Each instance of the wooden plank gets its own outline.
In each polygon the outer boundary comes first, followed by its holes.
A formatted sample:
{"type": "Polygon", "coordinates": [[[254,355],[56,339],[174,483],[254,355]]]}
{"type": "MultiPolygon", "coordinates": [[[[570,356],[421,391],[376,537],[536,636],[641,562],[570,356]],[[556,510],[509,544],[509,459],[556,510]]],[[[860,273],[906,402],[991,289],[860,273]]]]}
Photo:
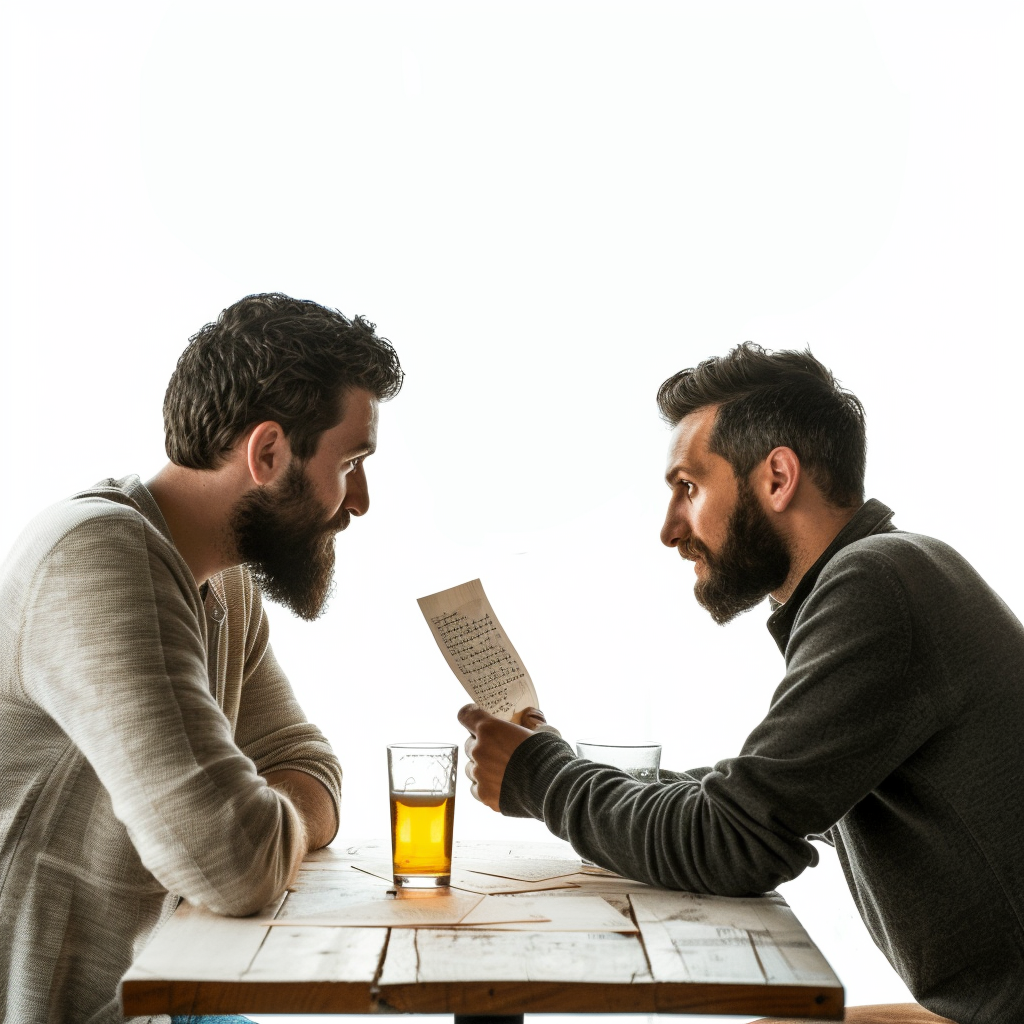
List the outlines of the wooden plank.
{"type": "Polygon", "coordinates": [[[119,987],[125,1014],[129,1016],[159,1013],[189,1013],[196,1004],[197,995],[204,981],[216,986],[239,981],[255,957],[269,930],[266,922],[273,919],[285,899],[283,897],[251,917],[239,918],[221,916],[183,902],[159,930],[123,978],[119,987]]]}
{"type": "Polygon", "coordinates": [[[308,981],[315,982],[326,981],[364,987],[368,993],[376,977],[388,939],[388,929],[362,928],[280,927],[271,930],[251,966],[244,974],[245,979],[252,982],[308,981]]]}
{"type": "Polygon", "coordinates": [[[279,926],[271,929],[252,964],[242,979],[248,987],[246,1008],[248,1012],[329,1013],[349,1013],[366,1014],[374,1011],[376,1000],[374,983],[388,940],[388,930],[373,928],[294,928],[279,926]]]}
{"type": "Polygon", "coordinates": [[[225,918],[183,904],[160,931],[122,981],[121,996],[126,1015],[165,1013],[184,1014],[307,1012],[371,1013],[375,1002],[373,985],[387,942],[387,929],[270,928],[267,923],[298,894],[292,894],[250,918],[225,918]]]}
{"type": "Polygon", "coordinates": [[[768,982],[772,984],[778,983],[835,986],[840,984],[830,966],[806,933],[801,929],[791,931],[773,931],[769,936],[754,932],[750,933],[768,982]]]}
{"type": "Polygon", "coordinates": [[[633,985],[651,979],[641,945],[634,936],[614,933],[558,933],[439,930],[393,931],[379,983],[379,999],[388,1011],[430,1013],[493,1013],[569,1011],[582,1012],[630,1012],[634,1002],[633,985]]]}
{"type": "Polygon", "coordinates": [[[788,1019],[811,1018],[815,1020],[843,1020],[843,989],[833,990],[816,989],[808,986],[778,986],[694,983],[683,985],[666,985],[655,982],[653,1007],[646,1012],[681,1014],[708,1014],[766,1016],[788,1019]]]}
{"type": "Polygon", "coordinates": [[[125,980],[157,978],[199,980],[235,979],[241,977],[254,958],[268,931],[266,921],[273,920],[284,900],[284,896],[253,916],[240,918],[221,916],[183,902],[159,930],[125,976],[125,980]]]}
{"type": "Polygon", "coordinates": [[[166,1014],[186,1016],[253,1014],[345,1013],[366,1014],[375,1012],[375,1002],[371,995],[356,997],[351,986],[319,982],[312,985],[306,981],[255,983],[244,980],[231,982],[169,982],[148,988],[144,982],[133,985],[131,1001],[125,1000],[125,1016],[144,1016],[152,1014],[166,1014]]]}
{"type": "Polygon", "coordinates": [[[738,899],[657,890],[629,895],[657,988],[657,1004],[660,1012],[685,1012],[693,1007],[693,998],[711,999],[712,1012],[751,1012],[791,1017],[810,1016],[842,1019],[843,987],[784,901],[777,894],[765,897],[738,899]]]}
{"type": "MultiPolygon", "coordinates": [[[[132,967],[121,986],[126,1014],[182,1013],[349,1013],[394,1012],[484,1014],[617,1012],[622,1013],[713,1013],[842,1019],[843,988],[782,899],[775,896],[743,901],[668,892],[623,879],[588,876],[584,888],[549,893],[564,900],[600,894],[627,916],[635,906],[644,941],[633,935],[445,929],[309,928],[291,924],[269,928],[267,920],[324,912],[381,895],[389,883],[352,869],[352,863],[379,860],[390,853],[386,840],[319,851],[307,860],[288,899],[248,919],[223,918],[182,905],[132,967]]],[[[564,851],[545,843],[504,846],[494,843],[458,844],[456,856],[491,861],[560,857],[564,851]]]]}
{"type": "Polygon", "coordinates": [[[708,896],[682,892],[633,893],[630,898],[656,980],[664,982],[705,981],[774,984],[801,984],[839,987],[839,981],[783,899],[777,895],[745,899],[708,896]]]}
{"type": "Polygon", "coordinates": [[[745,930],[690,922],[676,922],[672,928],[661,922],[643,922],[641,926],[643,943],[646,950],[652,974],[660,982],[682,983],[699,982],[721,984],[766,985],[765,976],[749,935],[745,930]]]}

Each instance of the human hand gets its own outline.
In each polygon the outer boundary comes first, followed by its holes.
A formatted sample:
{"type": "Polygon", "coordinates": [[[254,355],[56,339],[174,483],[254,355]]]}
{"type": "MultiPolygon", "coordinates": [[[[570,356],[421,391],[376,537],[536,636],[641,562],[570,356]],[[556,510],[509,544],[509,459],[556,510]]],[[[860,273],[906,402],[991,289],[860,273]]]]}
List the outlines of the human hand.
{"type": "Polygon", "coordinates": [[[525,708],[520,717],[521,725],[497,718],[475,704],[468,704],[461,708],[458,714],[459,721],[471,734],[464,747],[467,758],[465,773],[472,783],[471,792],[474,797],[494,810],[498,811],[501,787],[507,764],[514,750],[540,726],[547,723],[542,711],[532,708],[525,708]]]}

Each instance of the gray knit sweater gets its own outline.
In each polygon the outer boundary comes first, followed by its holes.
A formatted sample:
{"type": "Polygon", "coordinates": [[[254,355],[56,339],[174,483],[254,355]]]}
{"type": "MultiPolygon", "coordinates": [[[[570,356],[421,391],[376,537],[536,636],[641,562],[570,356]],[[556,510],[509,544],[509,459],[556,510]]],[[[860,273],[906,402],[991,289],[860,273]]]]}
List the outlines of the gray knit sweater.
{"type": "Polygon", "coordinates": [[[669,887],[728,896],[768,891],[818,861],[809,837],[824,833],[835,846],[862,917],[874,940],[923,1006],[960,1024],[1020,1024],[1024,1019],[1024,626],[960,555],[938,540],[894,530],[889,509],[873,499],[863,506],[767,623],[786,660],[786,672],[765,716],[737,755],[691,773],[664,773],[666,784],[649,788],[612,769],[576,758],[569,744],[547,733],[531,737],[512,754],[500,794],[503,814],[538,817],[582,854],[625,875],[669,887]]]}
{"type": "Polygon", "coordinates": [[[213,577],[202,595],[172,542],[160,509],[137,477],[109,481],[47,510],[26,529],[0,570],[0,1019],[15,1024],[103,1024],[121,1020],[117,982],[179,897],[232,916],[251,913],[280,894],[304,850],[295,808],[257,774],[281,767],[312,774],[340,800],[341,769],[323,735],[305,719],[271,650],[258,590],[240,566],[213,577]]]}

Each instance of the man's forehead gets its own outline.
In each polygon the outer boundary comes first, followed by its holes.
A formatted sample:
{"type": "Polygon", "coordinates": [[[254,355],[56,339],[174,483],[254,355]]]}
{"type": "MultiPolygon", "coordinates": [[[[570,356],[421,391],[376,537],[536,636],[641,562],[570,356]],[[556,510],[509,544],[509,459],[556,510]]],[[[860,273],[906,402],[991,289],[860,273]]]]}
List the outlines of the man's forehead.
{"type": "Polygon", "coordinates": [[[368,448],[372,450],[376,445],[379,416],[379,402],[370,392],[360,389],[352,389],[344,396],[344,416],[340,423],[327,432],[336,442],[347,448],[368,448]]]}
{"type": "Polygon", "coordinates": [[[699,409],[683,418],[673,430],[669,447],[667,476],[680,469],[695,471],[703,468],[707,461],[708,453],[708,441],[714,422],[717,407],[712,406],[699,409]]]}
{"type": "Polygon", "coordinates": [[[350,389],[346,394],[344,401],[345,414],[342,422],[356,427],[361,426],[374,425],[378,422],[379,402],[373,394],[363,389],[350,389]]]}

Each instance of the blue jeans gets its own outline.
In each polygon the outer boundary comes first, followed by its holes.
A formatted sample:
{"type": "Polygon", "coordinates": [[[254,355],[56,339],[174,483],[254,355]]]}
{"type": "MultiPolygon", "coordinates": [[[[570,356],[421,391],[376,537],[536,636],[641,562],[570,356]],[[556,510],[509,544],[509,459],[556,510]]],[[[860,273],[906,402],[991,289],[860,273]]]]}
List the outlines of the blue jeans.
{"type": "Polygon", "coordinates": [[[187,1016],[174,1016],[171,1018],[172,1024],[252,1024],[249,1019],[242,1016],[233,1015],[196,1016],[189,1015],[187,1016]]]}

